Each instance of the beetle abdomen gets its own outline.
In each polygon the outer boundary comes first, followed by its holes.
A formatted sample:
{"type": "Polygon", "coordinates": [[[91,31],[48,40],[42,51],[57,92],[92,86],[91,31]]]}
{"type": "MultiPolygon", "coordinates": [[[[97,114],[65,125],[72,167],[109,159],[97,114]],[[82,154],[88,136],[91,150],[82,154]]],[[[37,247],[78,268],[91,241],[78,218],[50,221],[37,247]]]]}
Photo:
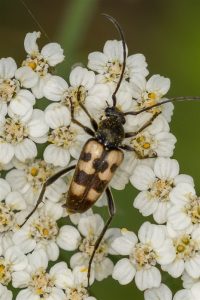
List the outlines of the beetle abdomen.
{"type": "Polygon", "coordinates": [[[76,213],[81,213],[89,209],[99,198],[105,189],[112,178],[117,168],[123,160],[123,151],[116,149],[109,150],[105,148],[105,146],[94,139],[89,139],[84,146],[77,164],[75,171],[68,193],[67,199],[66,206],[69,212],[76,213]]]}

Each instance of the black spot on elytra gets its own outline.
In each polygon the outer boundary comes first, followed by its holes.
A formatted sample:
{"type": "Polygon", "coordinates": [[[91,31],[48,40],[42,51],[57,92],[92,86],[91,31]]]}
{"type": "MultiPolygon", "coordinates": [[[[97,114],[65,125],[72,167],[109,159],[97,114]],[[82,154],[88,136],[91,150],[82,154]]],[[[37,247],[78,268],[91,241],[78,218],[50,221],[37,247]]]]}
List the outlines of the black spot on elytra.
{"type": "Polygon", "coordinates": [[[117,164],[113,164],[110,169],[112,173],[114,173],[118,167],[118,165],[117,164]]]}
{"type": "Polygon", "coordinates": [[[98,178],[100,177],[96,177],[91,186],[91,188],[93,188],[96,192],[101,193],[103,192],[108,183],[108,181],[106,180],[102,180],[98,178]]]}
{"type": "Polygon", "coordinates": [[[87,174],[86,172],[82,171],[79,170],[77,173],[76,178],[75,176],[75,181],[77,184],[85,186],[88,185],[91,180],[92,180],[93,174],[87,174]]]}
{"type": "Polygon", "coordinates": [[[102,161],[102,159],[95,159],[93,162],[93,168],[97,171],[103,173],[108,167],[108,162],[106,161],[102,161]]]}
{"type": "Polygon", "coordinates": [[[86,162],[90,161],[92,156],[91,153],[87,152],[89,153],[83,152],[80,157],[81,160],[86,162]]]}

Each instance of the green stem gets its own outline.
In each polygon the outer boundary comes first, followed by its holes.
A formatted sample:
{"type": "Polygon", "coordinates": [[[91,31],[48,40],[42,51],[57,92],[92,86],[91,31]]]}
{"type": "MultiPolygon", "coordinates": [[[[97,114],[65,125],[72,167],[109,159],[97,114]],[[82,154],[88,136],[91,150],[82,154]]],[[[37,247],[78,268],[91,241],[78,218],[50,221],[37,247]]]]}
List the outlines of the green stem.
{"type": "Polygon", "coordinates": [[[71,64],[75,62],[76,52],[85,35],[91,18],[97,6],[98,0],[71,0],[70,7],[66,6],[66,13],[64,13],[64,20],[59,31],[60,32],[59,37],[60,35],[59,41],[61,45],[65,51],[66,59],[63,64],[62,63],[58,69],[59,75],[67,75],[70,70],[71,64]]]}

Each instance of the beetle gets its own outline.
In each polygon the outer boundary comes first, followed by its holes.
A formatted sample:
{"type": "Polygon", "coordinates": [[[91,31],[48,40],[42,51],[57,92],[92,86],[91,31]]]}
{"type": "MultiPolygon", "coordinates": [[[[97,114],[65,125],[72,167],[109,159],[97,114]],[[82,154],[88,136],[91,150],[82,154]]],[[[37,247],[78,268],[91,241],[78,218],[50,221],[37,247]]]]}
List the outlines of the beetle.
{"type": "MultiPolygon", "coordinates": [[[[200,100],[200,97],[179,97],[168,99],[137,111],[121,112],[117,107],[117,99],[116,95],[120,87],[124,75],[126,64],[126,47],[124,35],[121,27],[117,21],[110,15],[102,14],[114,24],[118,31],[122,41],[123,53],[123,63],[121,73],[112,96],[113,105],[105,107],[105,117],[98,124],[81,101],[79,101],[79,105],[89,118],[92,129],[84,125],[77,120],[74,115],[74,107],[72,101],[70,106],[71,112],[71,118],[72,122],[81,127],[87,133],[92,137],[87,141],[83,147],[79,158],[77,164],[64,168],[49,178],[43,185],[37,202],[34,208],[28,215],[25,220],[20,226],[23,226],[36,210],[43,199],[46,188],[54,182],[60,177],[75,169],[73,177],[71,181],[69,189],[64,206],[70,214],[78,213],[82,213],[86,211],[97,201],[104,191],[106,192],[108,205],[109,217],[103,229],[95,243],[93,251],[89,261],[88,270],[88,287],[92,263],[95,253],[99,246],[115,214],[115,206],[113,197],[110,189],[109,184],[116,170],[122,162],[124,157],[124,151],[135,151],[131,146],[122,143],[125,139],[135,136],[149,126],[150,126],[159,113],[155,113],[137,132],[125,132],[124,127],[127,115],[137,115],[153,108],[169,102],[188,100],[200,100]]],[[[80,96],[78,93],[78,101],[80,96]]]]}

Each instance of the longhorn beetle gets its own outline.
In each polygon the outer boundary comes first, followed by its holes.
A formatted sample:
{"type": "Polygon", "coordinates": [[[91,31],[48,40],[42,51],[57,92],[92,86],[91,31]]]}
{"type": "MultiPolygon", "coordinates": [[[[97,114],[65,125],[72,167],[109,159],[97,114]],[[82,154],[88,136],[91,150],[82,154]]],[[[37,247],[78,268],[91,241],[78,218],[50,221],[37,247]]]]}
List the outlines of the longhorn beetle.
{"type": "Polygon", "coordinates": [[[60,177],[75,169],[75,172],[72,179],[66,199],[66,203],[64,205],[69,213],[82,213],[86,211],[97,201],[104,191],[106,192],[109,212],[109,217],[101,233],[95,243],[93,251],[89,261],[88,270],[88,287],[92,263],[94,256],[115,213],[115,207],[113,197],[110,189],[109,184],[116,170],[123,160],[124,156],[123,151],[135,151],[131,146],[122,143],[125,139],[135,136],[149,126],[158,115],[158,113],[153,115],[150,120],[143,125],[137,132],[125,132],[123,125],[126,121],[125,116],[130,115],[136,115],[160,105],[170,102],[188,100],[200,100],[200,97],[180,97],[168,99],[145,108],[139,111],[131,111],[124,113],[117,108],[117,98],[116,96],[122,82],[126,65],[126,47],[124,35],[121,27],[117,21],[110,15],[102,14],[114,24],[118,31],[122,41],[123,53],[123,63],[121,73],[117,84],[112,96],[113,105],[105,107],[105,119],[101,120],[98,124],[84,105],[79,98],[79,105],[89,118],[93,129],[89,128],[78,121],[74,116],[74,107],[72,101],[70,106],[71,112],[71,117],[72,121],[83,129],[83,130],[92,137],[84,144],[77,165],[72,165],[61,170],[49,178],[43,185],[35,207],[29,214],[21,225],[22,227],[36,210],[43,199],[46,188],[54,182],[60,177]]]}

